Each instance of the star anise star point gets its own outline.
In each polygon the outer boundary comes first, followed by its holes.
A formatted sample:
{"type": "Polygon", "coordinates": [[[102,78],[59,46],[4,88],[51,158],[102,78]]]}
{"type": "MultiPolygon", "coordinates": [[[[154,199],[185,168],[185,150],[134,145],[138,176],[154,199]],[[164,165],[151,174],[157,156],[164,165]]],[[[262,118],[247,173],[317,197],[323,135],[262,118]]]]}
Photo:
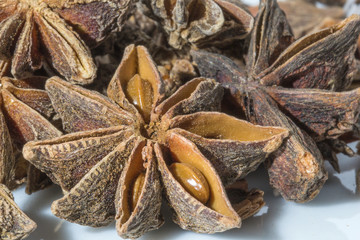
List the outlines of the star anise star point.
{"type": "MultiPolygon", "coordinates": [[[[109,85],[108,98],[99,94],[65,82],[55,77],[47,81],[46,87],[55,109],[62,118],[65,130],[72,133],[50,140],[30,142],[24,147],[23,153],[26,158],[44,172],[65,191],[65,196],[53,203],[52,210],[55,215],[76,223],[93,226],[104,226],[116,217],[118,234],[123,237],[139,237],[147,231],[159,228],[163,222],[160,212],[162,191],[161,180],[168,200],[175,213],[173,218],[181,227],[195,231],[211,233],[241,226],[241,217],[236,212],[242,212],[248,216],[256,212],[262,205],[257,197],[247,198],[247,203],[237,205],[240,209],[234,209],[227,198],[222,180],[228,183],[244,177],[253,170],[272,152],[279,147],[288,134],[285,128],[256,126],[225,114],[211,111],[219,110],[223,89],[211,79],[197,78],[186,83],[165,100],[164,83],[145,47],[130,45],[126,50],[122,61],[109,85]],[[180,178],[187,173],[194,176],[200,185],[209,186],[201,200],[197,191],[180,184],[181,181],[171,169],[180,172],[180,178]]],[[[253,195],[262,198],[259,192],[253,195]]]]}
{"type": "Polygon", "coordinates": [[[46,92],[41,87],[42,83],[47,78],[37,77],[21,80],[17,80],[6,77],[0,77],[0,133],[1,137],[0,150],[0,183],[4,184],[11,189],[15,188],[25,180],[27,181],[26,193],[31,193],[47,186],[50,182],[46,176],[36,169],[21,157],[17,152],[21,151],[22,146],[28,141],[38,139],[44,139],[59,136],[62,134],[49,120],[53,116],[54,112],[49,98],[46,92]]]}

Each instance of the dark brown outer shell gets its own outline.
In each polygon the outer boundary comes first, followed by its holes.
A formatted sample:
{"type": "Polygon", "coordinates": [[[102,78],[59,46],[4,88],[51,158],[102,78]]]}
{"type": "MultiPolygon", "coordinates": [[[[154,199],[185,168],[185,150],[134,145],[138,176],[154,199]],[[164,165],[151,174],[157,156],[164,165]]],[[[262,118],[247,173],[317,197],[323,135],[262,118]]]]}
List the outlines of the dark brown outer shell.
{"type": "Polygon", "coordinates": [[[142,192],[137,203],[136,207],[127,221],[122,225],[120,221],[123,210],[121,204],[124,192],[128,186],[124,186],[126,173],[130,164],[125,167],[120,177],[116,194],[115,204],[115,208],[117,212],[116,217],[116,226],[118,234],[123,238],[138,238],[146,232],[160,228],[164,222],[160,212],[162,201],[162,194],[159,175],[157,168],[156,159],[153,153],[153,144],[145,146],[147,154],[146,155],[146,172],[145,179],[142,192]],[[147,152],[151,151],[151,153],[147,152]]]}
{"type": "MultiPolygon", "coordinates": [[[[167,167],[161,147],[157,144],[155,144],[155,153],[158,160],[158,166],[168,202],[174,211],[173,220],[175,222],[182,228],[188,230],[201,233],[212,233],[225,231],[232,228],[240,228],[241,224],[241,219],[233,209],[235,218],[231,218],[221,214],[207,207],[193,197],[187,192],[184,189],[174,178],[167,167]]],[[[220,186],[223,196],[227,199],[225,191],[223,186],[220,186]]],[[[229,200],[227,200],[229,206],[231,206],[229,200]]],[[[216,172],[214,168],[212,172],[216,172]]],[[[219,184],[221,182],[219,178],[219,184]]],[[[192,146],[196,148],[195,145],[192,146]]]]}
{"type": "MultiPolygon", "coordinates": [[[[1,142],[0,147],[0,183],[4,184],[9,187],[12,188],[13,181],[15,177],[15,160],[13,151],[13,147],[10,136],[2,111],[0,111],[0,138],[1,142]]],[[[0,105],[1,107],[2,100],[0,95],[0,105]]]]}
{"type": "Polygon", "coordinates": [[[295,122],[299,123],[302,128],[312,137],[317,141],[323,140],[326,138],[336,138],[345,133],[352,131],[354,126],[358,120],[360,109],[360,87],[351,91],[337,92],[332,92],[324,90],[314,89],[286,89],[278,87],[268,87],[264,90],[280,105],[282,109],[292,117],[295,122]]]}
{"type": "MultiPolygon", "coordinates": [[[[50,100],[47,94],[44,90],[41,90],[43,87],[41,83],[45,79],[40,77],[22,80],[17,80],[10,78],[4,77],[0,79],[3,88],[0,91],[2,102],[1,110],[5,117],[7,126],[10,131],[10,137],[14,145],[20,150],[27,141],[45,139],[60,136],[62,133],[51,124],[47,119],[51,118],[53,111],[50,100]]],[[[15,181],[11,186],[7,184],[11,189],[20,184],[25,178],[23,177],[27,176],[27,183],[26,192],[30,194],[45,187],[50,184],[50,182],[43,173],[28,164],[28,162],[23,159],[17,159],[15,167],[15,181]],[[25,170],[23,175],[20,171],[26,169],[22,167],[27,167],[27,175],[25,170]]],[[[12,160],[9,156],[7,161],[11,162],[12,160]]],[[[8,169],[9,173],[13,171],[8,169]]]]}
{"type": "Polygon", "coordinates": [[[131,8],[132,4],[132,0],[114,0],[110,1],[95,1],[85,4],[77,4],[63,8],[54,8],[55,11],[76,30],[79,34],[90,47],[94,47],[106,38],[111,32],[120,31],[123,23],[125,20],[128,12],[131,8]]]}
{"type": "Polygon", "coordinates": [[[26,238],[31,232],[35,230],[37,226],[35,222],[34,222],[26,215],[20,210],[14,201],[11,192],[7,189],[5,185],[0,184],[0,238],[4,240],[18,240],[26,238]]]}
{"type": "Polygon", "coordinates": [[[250,77],[255,76],[272,64],[278,57],[294,40],[291,28],[288,23],[285,14],[279,7],[276,0],[261,0],[259,10],[258,16],[256,17],[254,29],[252,32],[247,61],[247,72],[250,77]]]}
{"type": "Polygon", "coordinates": [[[195,78],[178,89],[172,96],[172,97],[176,97],[179,92],[189,84],[196,81],[201,81],[196,88],[191,94],[188,98],[182,100],[163,113],[163,107],[168,101],[172,99],[170,96],[170,98],[167,99],[155,109],[155,116],[157,117],[162,114],[161,119],[162,124],[166,123],[172,118],[178,115],[184,115],[194,113],[200,111],[216,111],[220,110],[221,106],[221,100],[223,96],[223,89],[220,84],[217,83],[213,80],[202,78],[195,78]]]}
{"type": "Polygon", "coordinates": [[[128,141],[118,145],[115,149],[94,166],[79,182],[76,186],[71,189],[64,197],[52,203],[51,209],[54,215],[67,220],[78,224],[96,227],[104,226],[113,221],[116,213],[114,203],[117,185],[122,171],[136,143],[137,139],[136,137],[131,137],[128,141]]]}
{"type": "Polygon", "coordinates": [[[64,136],[44,141],[33,141],[26,144],[23,149],[23,154],[25,158],[45,173],[57,184],[65,191],[70,191],[84,176],[91,168],[112,151],[117,145],[131,137],[134,134],[132,130],[120,126],[118,127],[114,127],[64,135],[64,136]],[[74,151],[73,153],[69,154],[69,151],[74,151]]]}
{"type": "Polygon", "coordinates": [[[255,77],[260,79],[261,84],[269,86],[273,85],[282,86],[292,86],[295,88],[315,88],[333,90],[344,90],[352,83],[352,74],[355,69],[355,55],[356,45],[360,31],[360,16],[353,15],[340,23],[332,27],[303,37],[297,40],[284,51],[273,64],[255,77]]]}
{"type": "Polygon", "coordinates": [[[1,92],[3,100],[3,111],[9,123],[8,124],[11,128],[14,136],[16,136],[16,142],[22,145],[26,142],[32,140],[38,140],[51,138],[56,137],[63,134],[57,129],[47,120],[36,111],[26,104],[18,99],[6,89],[3,89],[1,92]]]}
{"type": "Polygon", "coordinates": [[[290,130],[290,136],[279,149],[272,154],[267,162],[268,171],[271,185],[277,189],[285,199],[297,202],[304,202],[312,200],[319,192],[327,178],[327,171],[325,170],[322,156],[313,139],[300,129],[287,117],[279,110],[275,102],[265,93],[259,89],[247,92],[248,100],[252,105],[247,108],[248,119],[257,124],[269,126],[279,126],[284,127],[290,130]]]}
{"type": "Polygon", "coordinates": [[[45,87],[49,94],[55,110],[61,117],[65,131],[69,132],[73,132],[91,130],[99,128],[104,128],[112,126],[138,124],[134,122],[132,114],[123,110],[109,99],[94,91],[90,91],[66,82],[57,77],[51,77],[46,83],[45,87]],[[88,104],[84,104],[85,101],[88,104]]]}

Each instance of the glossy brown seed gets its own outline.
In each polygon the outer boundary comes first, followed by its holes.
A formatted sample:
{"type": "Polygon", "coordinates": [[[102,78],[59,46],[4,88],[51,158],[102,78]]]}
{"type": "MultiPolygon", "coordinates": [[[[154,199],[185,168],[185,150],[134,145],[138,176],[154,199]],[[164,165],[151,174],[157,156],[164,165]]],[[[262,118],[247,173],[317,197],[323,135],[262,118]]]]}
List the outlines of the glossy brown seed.
{"type": "Polygon", "coordinates": [[[172,163],[169,168],[170,172],[172,173],[174,177],[191,195],[204,204],[206,204],[209,198],[210,194],[208,183],[203,174],[197,169],[189,164],[183,163],[172,163]]]}
{"type": "Polygon", "coordinates": [[[135,208],[139,199],[144,183],[145,179],[145,174],[146,173],[142,172],[136,178],[133,184],[132,185],[130,195],[131,200],[130,201],[131,210],[132,212],[135,208]]]}
{"type": "Polygon", "coordinates": [[[150,118],[150,114],[152,109],[153,97],[153,90],[151,84],[146,80],[141,78],[139,74],[135,74],[128,82],[125,91],[125,93],[132,104],[136,106],[136,107],[142,115],[145,121],[149,122],[150,118]]]}

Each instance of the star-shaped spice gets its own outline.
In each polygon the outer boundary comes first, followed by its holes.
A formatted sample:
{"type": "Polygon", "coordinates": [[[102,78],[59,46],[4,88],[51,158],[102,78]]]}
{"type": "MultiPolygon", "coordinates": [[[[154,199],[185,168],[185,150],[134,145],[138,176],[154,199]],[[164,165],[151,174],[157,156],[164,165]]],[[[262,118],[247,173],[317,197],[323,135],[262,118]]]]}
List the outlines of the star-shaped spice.
{"type": "Polygon", "coordinates": [[[237,204],[238,208],[234,209],[226,195],[221,178],[228,183],[243,177],[258,166],[266,156],[278,148],[288,133],[286,129],[274,127],[263,127],[254,125],[219,112],[210,112],[219,108],[223,93],[219,83],[203,78],[195,78],[184,85],[168,98],[164,99],[166,95],[164,83],[146,49],[140,46],[131,45],[125,49],[123,59],[110,83],[107,91],[109,99],[99,94],[65,82],[55,77],[47,81],[46,87],[55,109],[63,120],[64,129],[71,133],[55,139],[27,143],[23,150],[24,157],[38,167],[63,188],[65,196],[53,203],[52,210],[55,215],[69,221],[91,226],[103,226],[116,219],[119,236],[134,238],[161,226],[163,221],[160,212],[162,189],[160,179],[164,187],[166,197],[174,211],[174,219],[182,228],[200,232],[212,233],[240,226],[242,216],[238,216],[237,212],[245,214],[244,217],[254,214],[263,204],[261,191],[242,192],[242,200],[247,204],[237,204]]]}
{"type": "Polygon", "coordinates": [[[14,201],[13,196],[9,190],[4,184],[0,184],[0,238],[4,240],[14,240],[23,239],[27,237],[31,232],[35,230],[37,224],[31,220],[25,213],[21,211],[14,201]]]}
{"type": "Polygon", "coordinates": [[[250,32],[253,27],[254,20],[250,13],[245,9],[243,4],[238,0],[175,0],[171,1],[165,0],[145,0],[141,2],[148,7],[148,14],[145,10],[146,14],[161,22],[162,26],[169,35],[169,44],[175,48],[182,48],[185,44],[190,43],[200,46],[210,42],[212,45],[217,44],[224,46],[228,42],[235,39],[244,39],[250,32]]]}
{"type": "Polygon", "coordinates": [[[59,0],[0,0],[0,60],[12,60],[11,71],[16,78],[22,78],[29,77],[36,70],[45,65],[45,68],[53,67],[55,71],[70,81],[80,84],[87,84],[92,82],[96,75],[96,67],[91,56],[87,43],[92,46],[103,40],[110,32],[120,28],[126,12],[131,0],[93,0],[81,1],[59,0]]]}
{"type": "Polygon", "coordinates": [[[46,176],[24,160],[21,160],[21,156],[16,156],[16,149],[20,150],[26,142],[31,140],[51,138],[61,135],[61,132],[54,127],[47,119],[50,119],[54,113],[48,94],[43,89],[46,78],[39,77],[35,77],[23,80],[17,80],[3,76],[0,80],[0,135],[1,139],[0,144],[0,183],[6,184],[9,188],[13,188],[22,182],[23,178],[27,176],[27,194],[44,187],[48,183],[46,176]]]}
{"type": "Polygon", "coordinates": [[[334,139],[346,132],[351,131],[358,118],[359,113],[360,89],[346,92],[335,92],[327,90],[344,90],[351,82],[351,75],[353,70],[355,46],[360,30],[360,17],[355,15],[332,27],[304,37],[294,42],[290,28],[283,13],[279,8],[275,0],[262,1],[255,23],[255,27],[251,36],[249,51],[247,58],[246,70],[238,66],[229,59],[223,56],[200,51],[192,53],[202,76],[214,78],[230,91],[231,100],[243,110],[248,120],[257,124],[284,127],[290,129],[290,135],[281,148],[271,155],[271,159],[267,164],[270,182],[282,195],[286,199],[301,202],[313,199],[320,190],[327,177],[323,162],[323,158],[315,142],[327,139],[334,139]]]}

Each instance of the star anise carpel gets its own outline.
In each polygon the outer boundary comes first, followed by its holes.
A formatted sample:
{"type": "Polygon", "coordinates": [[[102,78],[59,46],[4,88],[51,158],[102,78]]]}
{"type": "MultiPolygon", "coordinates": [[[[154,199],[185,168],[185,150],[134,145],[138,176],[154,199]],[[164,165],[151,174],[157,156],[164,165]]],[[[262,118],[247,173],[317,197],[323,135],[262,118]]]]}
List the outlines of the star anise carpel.
{"type": "Polygon", "coordinates": [[[0,134],[1,138],[0,147],[0,183],[7,185],[11,190],[26,178],[27,184],[27,193],[30,193],[46,186],[49,182],[44,174],[39,171],[22,158],[20,154],[16,154],[26,142],[31,140],[51,138],[61,135],[61,132],[52,125],[49,120],[54,114],[50,99],[44,89],[40,89],[45,82],[46,78],[37,77],[21,80],[17,80],[3,76],[0,80],[0,134]]]}
{"type": "Polygon", "coordinates": [[[360,17],[356,15],[351,16],[340,23],[331,27],[303,37],[295,41],[285,16],[274,0],[267,1],[263,0],[260,5],[258,14],[255,20],[255,26],[251,35],[246,67],[240,67],[224,56],[213,54],[203,51],[194,51],[192,54],[202,76],[213,78],[222,84],[230,93],[228,97],[238,106],[239,111],[243,111],[247,119],[255,124],[285,127],[290,130],[290,136],[279,149],[271,155],[271,160],[267,161],[268,171],[271,185],[277,189],[285,199],[301,202],[308,201],[314,198],[327,178],[322,155],[317,146],[316,142],[328,139],[335,139],[344,133],[351,131],[358,118],[359,108],[360,90],[344,91],[351,83],[354,69],[354,54],[357,40],[360,30],[360,17]]]}
{"type": "Polygon", "coordinates": [[[6,240],[14,240],[23,239],[27,237],[37,227],[36,223],[31,220],[25,213],[21,211],[14,201],[13,195],[9,189],[4,185],[0,183],[0,238],[6,240]]]}
{"type": "Polygon", "coordinates": [[[57,77],[47,80],[46,87],[55,109],[62,119],[65,130],[70,133],[57,138],[41,141],[34,141],[27,143],[23,150],[24,157],[44,172],[64,190],[65,196],[52,204],[52,212],[57,216],[76,223],[93,226],[103,226],[116,219],[117,231],[121,237],[136,238],[148,231],[159,228],[163,222],[160,212],[163,191],[174,212],[174,221],[183,228],[199,232],[213,233],[233,228],[240,227],[242,216],[247,217],[257,212],[263,204],[261,191],[242,191],[243,204],[237,203],[235,210],[227,197],[223,183],[228,184],[242,178],[255,169],[268,155],[279,147],[288,134],[285,128],[257,126],[214,110],[219,110],[223,92],[222,86],[212,80],[204,78],[196,78],[186,83],[168,97],[162,80],[146,48],[139,46],[130,45],[126,49],[121,62],[108,87],[108,98],[97,93],[65,82],[57,77]],[[188,178],[195,183],[196,187],[187,184],[188,178]]]}
{"type": "Polygon", "coordinates": [[[119,1],[121,0],[110,0],[106,1],[96,0],[77,1],[61,0],[0,0],[0,59],[11,61],[11,72],[15,77],[20,79],[28,77],[32,75],[34,71],[43,67],[63,76],[70,81],[80,84],[87,84],[92,82],[96,75],[96,67],[93,61],[90,51],[89,46],[94,46],[104,39],[111,32],[120,29],[131,0],[119,1]]]}
{"type": "Polygon", "coordinates": [[[252,29],[254,21],[252,17],[240,0],[176,0],[172,1],[168,0],[151,0],[142,2],[147,8],[146,14],[160,22],[165,32],[169,34],[168,41],[171,46],[175,48],[181,48],[189,43],[198,46],[205,46],[209,44],[214,45],[219,45],[223,46],[236,39],[244,39],[252,29]]]}

